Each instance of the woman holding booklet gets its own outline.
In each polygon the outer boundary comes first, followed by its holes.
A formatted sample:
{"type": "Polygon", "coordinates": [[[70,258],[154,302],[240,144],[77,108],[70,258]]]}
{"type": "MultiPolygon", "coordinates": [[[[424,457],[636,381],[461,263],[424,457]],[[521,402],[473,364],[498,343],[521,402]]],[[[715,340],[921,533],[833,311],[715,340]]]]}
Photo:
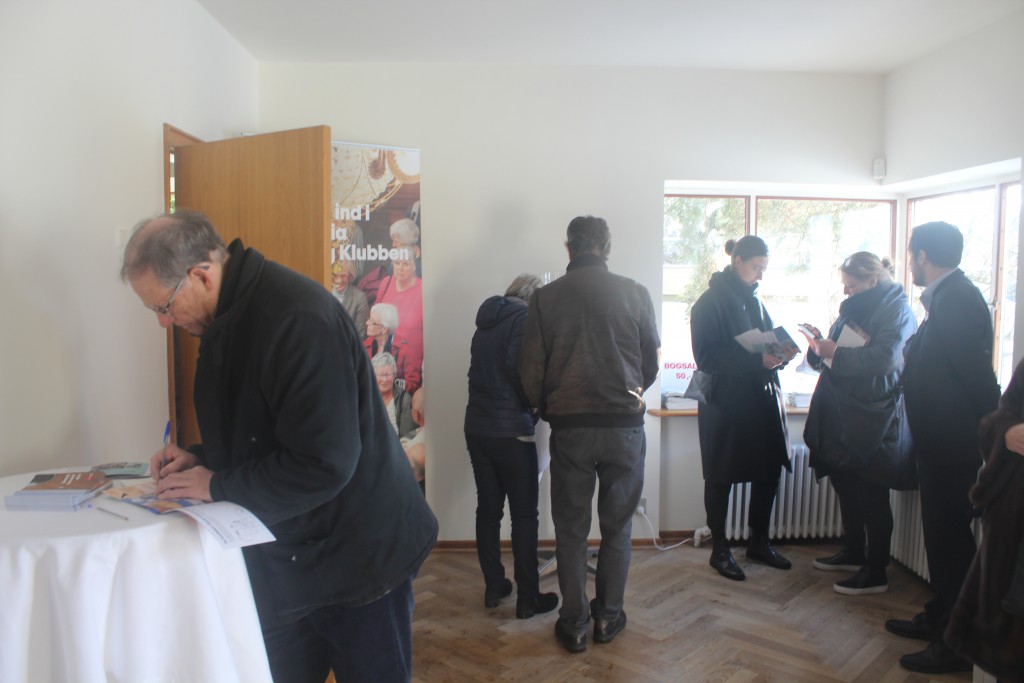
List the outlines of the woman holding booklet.
{"type": "Polygon", "coordinates": [[[817,476],[829,476],[839,499],[844,529],[843,549],[831,557],[815,559],[814,567],[826,571],[856,571],[856,575],[833,584],[835,592],[852,595],[886,592],[887,588],[886,568],[889,560],[893,520],[889,499],[889,488],[907,489],[916,487],[916,476],[900,383],[903,362],[903,346],[918,328],[903,287],[891,280],[892,263],[868,252],[857,252],[845,260],[839,269],[847,298],[840,304],[839,315],[825,339],[813,325],[801,325],[801,330],[809,340],[808,363],[821,373],[811,403],[803,435],[817,476]]]}
{"type": "Polygon", "coordinates": [[[721,272],[713,273],[707,289],[691,308],[692,345],[698,369],[704,376],[703,393],[697,410],[705,490],[705,509],[714,544],[709,564],[727,579],[742,580],[746,577],[732,555],[724,534],[730,490],[733,483],[752,482],[748,521],[751,531],[746,556],[780,569],[788,569],[792,564],[776,552],[767,533],[782,466],[789,467],[789,452],[777,370],[796,354],[782,347],[758,353],[746,350],[736,338],[754,329],[766,332],[774,328],[770,317],[755,293],[768,263],[768,247],[759,237],[748,235],[737,241],[729,240],[724,247],[732,262],[721,272]]]}

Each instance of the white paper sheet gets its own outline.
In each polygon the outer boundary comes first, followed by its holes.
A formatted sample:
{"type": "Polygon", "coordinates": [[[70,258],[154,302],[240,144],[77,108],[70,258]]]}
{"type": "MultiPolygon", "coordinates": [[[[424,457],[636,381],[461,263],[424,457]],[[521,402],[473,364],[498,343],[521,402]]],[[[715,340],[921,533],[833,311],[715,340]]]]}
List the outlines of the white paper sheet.
{"type": "Polygon", "coordinates": [[[275,537],[263,523],[252,513],[244,507],[225,501],[219,501],[173,510],[191,517],[212,533],[223,548],[239,548],[274,541],[275,537]]]}

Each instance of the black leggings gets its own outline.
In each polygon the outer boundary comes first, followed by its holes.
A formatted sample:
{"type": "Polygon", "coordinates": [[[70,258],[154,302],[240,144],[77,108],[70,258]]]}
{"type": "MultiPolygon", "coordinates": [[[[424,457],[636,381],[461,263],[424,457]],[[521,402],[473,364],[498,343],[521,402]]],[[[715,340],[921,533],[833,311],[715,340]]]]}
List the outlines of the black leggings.
{"type": "MultiPolygon", "coordinates": [[[[754,534],[767,533],[772,509],[779,485],[779,477],[768,480],[752,482],[750,499],[748,509],[748,524],[754,534]]],[[[724,541],[726,537],[725,527],[730,491],[734,484],[705,481],[704,499],[708,526],[715,541],[724,541]]]]}
{"type": "Polygon", "coordinates": [[[893,521],[889,489],[864,482],[856,472],[839,472],[830,473],[831,484],[838,495],[844,530],[844,549],[854,557],[863,555],[866,540],[868,545],[867,564],[874,571],[884,570],[889,563],[893,521]]]}

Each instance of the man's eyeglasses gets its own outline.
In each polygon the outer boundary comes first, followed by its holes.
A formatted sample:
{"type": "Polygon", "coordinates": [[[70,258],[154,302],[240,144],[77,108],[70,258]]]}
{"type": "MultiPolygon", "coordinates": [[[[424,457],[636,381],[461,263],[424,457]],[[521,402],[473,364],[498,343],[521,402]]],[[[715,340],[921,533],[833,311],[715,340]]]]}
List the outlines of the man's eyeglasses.
{"type": "Polygon", "coordinates": [[[170,297],[165,304],[158,306],[146,306],[148,309],[161,316],[169,316],[171,308],[177,296],[180,292],[188,278],[190,273],[193,269],[198,268],[205,270],[209,270],[209,265],[197,265],[189,268],[174,289],[170,297]]]}
{"type": "Polygon", "coordinates": [[[170,316],[170,310],[177,296],[180,292],[188,277],[188,273],[183,277],[181,278],[166,303],[160,306],[145,306],[150,310],[160,316],[170,316]]]}

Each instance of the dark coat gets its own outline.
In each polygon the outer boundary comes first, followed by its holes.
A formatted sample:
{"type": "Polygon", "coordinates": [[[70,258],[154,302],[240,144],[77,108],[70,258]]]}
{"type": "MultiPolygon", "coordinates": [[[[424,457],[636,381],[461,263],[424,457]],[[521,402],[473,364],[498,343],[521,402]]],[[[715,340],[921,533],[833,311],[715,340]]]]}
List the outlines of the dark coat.
{"type": "Polygon", "coordinates": [[[464,433],[495,437],[513,437],[534,435],[536,421],[522,387],[517,368],[523,332],[528,309],[525,301],[514,297],[492,296],[481,305],[476,316],[477,329],[471,342],[471,360],[468,375],[469,398],[465,414],[464,433]]]}
{"type": "Polygon", "coordinates": [[[761,354],[749,353],[735,340],[736,336],[755,328],[765,331],[773,329],[773,322],[756,295],[756,285],[748,286],[741,282],[729,268],[710,277],[709,287],[691,308],[691,331],[692,345],[698,370],[712,374],[705,401],[698,405],[698,424],[704,479],[709,482],[724,483],[771,480],[779,476],[781,466],[789,467],[789,451],[783,407],[780,399],[778,373],[763,367],[761,354]]]}
{"type": "Polygon", "coordinates": [[[214,474],[209,486],[213,501],[227,500],[245,506],[267,524],[278,540],[242,549],[263,628],[289,623],[324,605],[360,606],[376,600],[414,575],[434,545],[438,528],[385,411],[368,357],[351,319],[325,287],[272,262],[235,240],[230,246],[215,318],[200,341],[195,387],[195,405],[203,443],[191,449],[214,474]]]}
{"type": "Polygon", "coordinates": [[[807,355],[808,363],[821,373],[811,401],[804,432],[804,440],[810,450],[811,464],[820,478],[836,471],[856,471],[864,481],[880,486],[905,490],[916,486],[916,468],[899,380],[903,365],[903,346],[916,330],[917,325],[902,286],[891,282],[883,282],[868,290],[849,297],[841,303],[838,319],[830,329],[828,338],[835,341],[848,324],[854,325],[870,339],[865,346],[858,348],[836,348],[831,369],[811,350],[807,355]]]}
{"type": "Polygon", "coordinates": [[[571,259],[564,276],[535,291],[530,302],[519,361],[519,372],[527,397],[553,429],[579,427],[628,427],[644,425],[645,406],[642,395],[655,381],[659,369],[658,351],[660,343],[652,300],[646,288],[632,280],[609,272],[603,258],[593,254],[583,254],[571,259]]]}
{"type": "Polygon", "coordinates": [[[1024,424],[1024,363],[1020,363],[1016,369],[998,410],[982,420],[982,439],[986,462],[971,493],[972,502],[983,509],[981,544],[967,574],[945,635],[946,641],[958,652],[1006,683],[1024,683],[1024,617],[1011,615],[1001,606],[1014,578],[1014,568],[1024,540],[1024,456],[1010,451],[1005,447],[1005,436],[1009,427],[1024,424]]]}
{"type": "Polygon", "coordinates": [[[958,268],[936,286],[926,320],[905,347],[906,363],[902,379],[908,417],[917,458],[934,465],[980,462],[978,425],[982,417],[996,409],[1000,393],[993,369],[993,328],[990,312],[980,292],[958,268]]]}

